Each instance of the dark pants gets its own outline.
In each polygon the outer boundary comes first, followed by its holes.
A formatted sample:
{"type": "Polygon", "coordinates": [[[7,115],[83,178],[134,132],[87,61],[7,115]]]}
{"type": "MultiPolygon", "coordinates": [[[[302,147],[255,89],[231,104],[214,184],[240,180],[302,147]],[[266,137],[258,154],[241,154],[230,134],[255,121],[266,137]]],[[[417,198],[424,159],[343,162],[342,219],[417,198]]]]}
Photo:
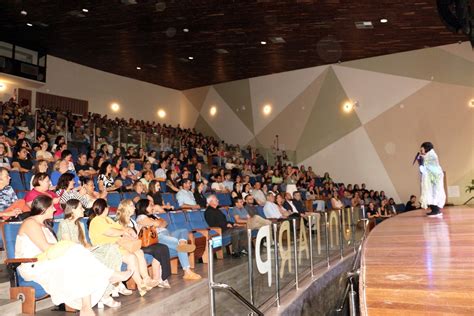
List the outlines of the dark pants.
{"type": "Polygon", "coordinates": [[[241,227],[235,227],[233,228],[229,228],[224,231],[223,232],[223,237],[226,236],[231,236],[232,244],[232,249],[233,253],[238,253],[243,250],[244,250],[248,251],[247,246],[248,242],[247,233],[246,229],[241,227]]]}
{"type": "Polygon", "coordinates": [[[142,248],[143,252],[150,255],[158,261],[160,262],[161,266],[162,280],[165,280],[171,275],[170,256],[169,250],[167,246],[163,244],[157,243],[144,248],[142,248]]]}

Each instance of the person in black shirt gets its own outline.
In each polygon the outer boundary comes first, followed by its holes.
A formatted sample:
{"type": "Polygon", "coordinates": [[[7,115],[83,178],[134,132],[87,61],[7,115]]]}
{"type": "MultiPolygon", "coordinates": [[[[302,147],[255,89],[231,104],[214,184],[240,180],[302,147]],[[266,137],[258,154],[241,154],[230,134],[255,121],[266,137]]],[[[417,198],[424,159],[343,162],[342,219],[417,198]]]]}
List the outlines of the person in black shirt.
{"type": "Polygon", "coordinates": [[[196,184],[196,186],[195,190],[193,194],[196,202],[202,209],[206,208],[207,204],[206,198],[204,195],[204,183],[202,182],[200,182],[196,184]]]}
{"type": "Polygon", "coordinates": [[[405,208],[405,212],[414,210],[419,209],[418,203],[416,201],[416,196],[411,194],[410,199],[406,204],[405,208]]]}
{"type": "Polygon", "coordinates": [[[12,168],[17,170],[21,172],[27,172],[31,171],[33,167],[33,163],[31,159],[28,159],[28,150],[25,148],[21,148],[15,155],[15,156],[12,161],[12,168]]]}
{"type": "Polygon", "coordinates": [[[248,253],[247,248],[247,233],[245,229],[227,221],[226,217],[218,208],[219,201],[215,195],[210,195],[207,199],[208,206],[205,212],[204,216],[207,223],[210,227],[218,227],[222,229],[222,233],[223,237],[230,235],[232,240],[232,257],[237,258],[248,253]]]}

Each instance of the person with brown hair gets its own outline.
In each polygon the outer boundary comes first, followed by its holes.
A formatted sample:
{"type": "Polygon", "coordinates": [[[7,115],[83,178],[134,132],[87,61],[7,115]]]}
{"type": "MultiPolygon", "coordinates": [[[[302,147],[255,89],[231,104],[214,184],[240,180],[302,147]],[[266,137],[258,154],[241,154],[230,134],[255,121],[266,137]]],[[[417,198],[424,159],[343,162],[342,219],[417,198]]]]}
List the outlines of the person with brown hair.
{"type": "MultiPolygon", "coordinates": [[[[84,225],[81,220],[84,216],[84,209],[80,201],[76,199],[70,199],[65,203],[64,212],[64,219],[59,224],[57,236],[59,240],[68,240],[80,244],[91,251],[97,259],[107,267],[116,271],[120,271],[122,263],[122,255],[121,255],[118,244],[106,244],[94,247],[86,240],[86,231],[84,225]]],[[[118,307],[122,304],[114,300],[110,295],[114,287],[110,285],[109,287],[99,303],[99,308],[105,305],[111,307],[118,307]]],[[[124,295],[129,295],[133,292],[127,289],[126,289],[124,285],[120,282],[117,290],[124,295]]]]}
{"type": "MultiPolygon", "coordinates": [[[[170,256],[168,247],[165,245],[160,243],[156,243],[142,248],[143,253],[153,256],[152,265],[153,279],[152,281],[162,288],[170,288],[170,285],[167,279],[171,274],[170,256]]],[[[134,203],[130,200],[122,200],[118,207],[116,215],[116,221],[122,225],[126,229],[137,239],[142,227],[131,217],[135,214],[135,208],[134,203]]]]}
{"type": "Polygon", "coordinates": [[[130,278],[132,271],[120,272],[115,272],[104,265],[94,257],[91,252],[79,244],[62,241],[58,243],[50,224],[55,211],[52,198],[46,195],[40,195],[33,200],[31,208],[31,216],[22,223],[17,236],[15,248],[15,258],[39,258],[36,262],[22,263],[18,268],[20,275],[27,281],[32,281],[41,285],[50,296],[55,305],[65,304],[80,311],[81,316],[95,315],[92,308],[103,296],[109,284],[124,281],[130,278]]]}
{"type": "MultiPolygon", "coordinates": [[[[104,199],[97,199],[94,203],[92,207],[93,212],[90,218],[89,227],[89,234],[91,241],[94,246],[112,243],[114,244],[119,243],[122,241],[132,240],[135,238],[133,234],[118,223],[108,217],[108,211],[109,211],[107,203],[104,199]]],[[[151,290],[156,285],[148,275],[147,266],[143,251],[140,248],[132,253],[121,245],[120,248],[123,262],[127,264],[134,272],[131,278],[136,282],[141,296],[145,295],[147,291],[151,290]]]]}

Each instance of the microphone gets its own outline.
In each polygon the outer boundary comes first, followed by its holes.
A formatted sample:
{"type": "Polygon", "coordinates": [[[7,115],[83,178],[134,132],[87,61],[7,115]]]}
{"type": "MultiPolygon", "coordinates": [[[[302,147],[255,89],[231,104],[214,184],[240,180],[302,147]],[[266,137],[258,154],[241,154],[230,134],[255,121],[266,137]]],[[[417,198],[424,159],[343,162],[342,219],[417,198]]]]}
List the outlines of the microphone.
{"type": "Polygon", "coordinates": [[[418,160],[419,165],[423,165],[423,158],[419,152],[418,151],[414,159],[413,164],[414,166],[415,162],[417,162],[418,160]]]}

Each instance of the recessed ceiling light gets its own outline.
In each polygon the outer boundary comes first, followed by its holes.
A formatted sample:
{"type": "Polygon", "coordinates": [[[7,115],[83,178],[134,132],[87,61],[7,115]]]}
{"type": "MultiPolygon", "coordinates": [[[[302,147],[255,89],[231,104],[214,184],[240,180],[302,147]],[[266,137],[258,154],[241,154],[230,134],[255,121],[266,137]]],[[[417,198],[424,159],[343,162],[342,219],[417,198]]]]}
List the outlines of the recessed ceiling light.
{"type": "Polygon", "coordinates": [[[136,67],[137,70],[141,70],[141,67],[139,66],[136,67]]]}
{"type": "Polygon", "coordinates": [[[220,54],[228,54],[229,52],[228,50],[220,48],[214,50],[216,51],[216,52],[220,54]]]}
{"type": "Polygon", "coordinates": [[[184,28],[183,31],[184,32],[186,33],[190,31],[189,30],[188,28],[184,28]]]}
{"type": "Polygon", "coordinates": [[[386,23],[389,21],[387,20],[389,19],[383,18],[379,21],[382,23],[386,23]]]}
{"type": "Polygon", "coordinates": [[[268,43],[265,41],[261,41],[260,43],[261,45],[265,45],[268,43]]]}
{"type": "Polygon", "coordinates": [[[26,16],[28,14],[27,11],[23,10],[20,12],[21,15],[26,16]]]}
{"type": "Polygon", "coordinates": [[[285,38],[279,37],[270,37],[271,42],[275,44],[285,43],[287,42],[283,39],[285,38]]]}
{"type": "Polygon", "coordinates": [[[90,11],[88,9],[84,8],[82,10],[83,12],[87,13],[90,11]]]}
{"type": "Polygon", "coordinates": [[[195,58],[193,56],[189,56],[188,58],[189,60],[193,60],[195,58]]]}
{"type": "Polygon", "coordinates": [[[372,22],[370,21],[359,21],[355,22],[356,29],[373,29],[374,27],[372,22]]]}
{"type": "Polygon", "coordinates": [[[31,23],[26,23],[27,26],[32,27],[34,25],[31,23]]]}

